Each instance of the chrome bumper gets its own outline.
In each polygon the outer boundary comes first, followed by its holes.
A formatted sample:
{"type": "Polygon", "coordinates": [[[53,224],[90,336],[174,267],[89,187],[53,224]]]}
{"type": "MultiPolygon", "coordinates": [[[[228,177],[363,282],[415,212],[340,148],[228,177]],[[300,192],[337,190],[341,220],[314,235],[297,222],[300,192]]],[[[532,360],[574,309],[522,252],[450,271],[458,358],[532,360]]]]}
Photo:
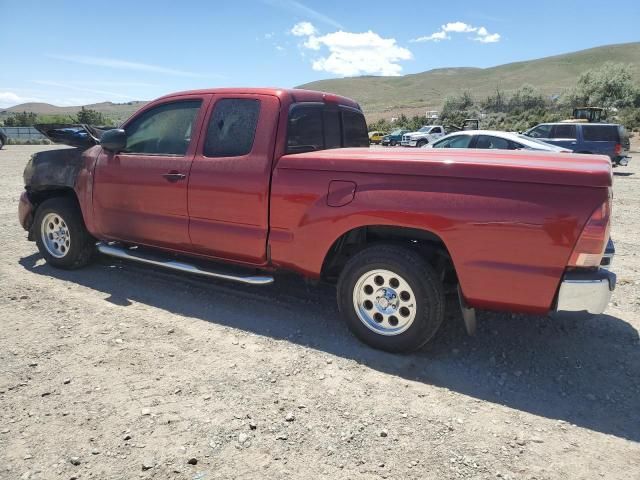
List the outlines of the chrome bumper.
{"type": "Polygon", "coordinates": [[[600,314],[604,312],[609,302],[616,283],[616,275],[608,270],[601,268],[597,270],[582,272],[575,271],[566,273],[560,286],[554,313],[565,314],[565,313],[580,314],[600,314]]]}

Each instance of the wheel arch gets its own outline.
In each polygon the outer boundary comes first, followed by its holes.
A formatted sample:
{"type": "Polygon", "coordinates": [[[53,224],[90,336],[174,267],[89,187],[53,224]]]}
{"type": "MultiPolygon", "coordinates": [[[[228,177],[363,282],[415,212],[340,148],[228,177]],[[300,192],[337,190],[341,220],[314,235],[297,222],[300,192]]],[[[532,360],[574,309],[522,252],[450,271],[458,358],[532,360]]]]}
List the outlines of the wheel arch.
{"type": "Polygon", "coordinates": [[[79,200],[77,194],[73,188],[64,186],[45,186],[35,190],[31,189],[27,189],[27,196],[33,207],[32,213],[30,217],[28,228],[28,239],[33,241],[33,222],[35,218],[36,212],[42,203],[52,198],[60,198],[60,197],[72,199],[81,211],[79,200]]]}
{"type": "Polygon", "coordinates": [[[338,236],[324,255],[321,271],[321,278],[331,281],[335,280],[348,260],[355,254],[372,245],[387,244],[402,246],[419,252],[441,275],[442,281],[457,283],[457,276],[452,256],[443,239],[437,234],[429,230],[402,226],[377,225],[373,224],[352,228],[338,236]]]}
{"type": "Polygon", "coordinates": [[[66,186],[57,186],[52,185],[48,186],[42,186],[37,189],[28,189],[27,194],[35,209],[37,209],[39,205],[50,198],[59,197],[67,197],[73,199],[79,207],[79,200],[77,194],[73,188],[66,186]]]}

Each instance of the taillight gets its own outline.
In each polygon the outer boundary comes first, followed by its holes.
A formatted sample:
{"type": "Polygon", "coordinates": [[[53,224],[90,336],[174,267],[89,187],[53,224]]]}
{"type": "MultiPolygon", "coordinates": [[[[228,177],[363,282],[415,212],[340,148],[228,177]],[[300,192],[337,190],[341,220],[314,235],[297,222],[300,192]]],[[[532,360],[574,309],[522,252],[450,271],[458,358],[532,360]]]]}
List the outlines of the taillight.
{"type": "Polygon", "coordinates": [[[599,207],[592,214],[579,237],[574,249],[569,260],[569,266],[576,267],[595,267],[599,266],[609,238],[610,220],[611,213],[610,208],[610,198],[599,207]]]}
{"type": "Polygon", "coordinates": [[[622,145],[618,143],[615,146],[614,151],[615,155],[620,155],[622,151],[622,145]]]}

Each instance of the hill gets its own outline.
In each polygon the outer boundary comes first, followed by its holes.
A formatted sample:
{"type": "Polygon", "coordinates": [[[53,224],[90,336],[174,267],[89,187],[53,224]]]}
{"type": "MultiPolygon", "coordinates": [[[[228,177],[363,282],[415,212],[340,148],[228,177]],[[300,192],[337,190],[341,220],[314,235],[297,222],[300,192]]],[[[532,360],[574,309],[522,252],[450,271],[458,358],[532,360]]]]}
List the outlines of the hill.
{"type": "MultiPolygon", "coordinates": [[[[75,115],[81,108],[81,106],[72,106],[62,107],[53,105],[46,103],[26,103],[14,106],[0,111],[0,120],[7,117],[12,113],[23,112],[32,112],[41,115],[75,115]]],[[[113,120],[117,123],[124,120],[137,110],[147,103],[146,101],[134,101],[130,102],[124,103],[102,102],[83,106],[88,109],[92,109],[102,113],[108,118],[113,120]]]]}
{"type": "Polygon", "coordinates": [[[640,42],[611,45],[533,60],[511,63],[489,68],[443,68],[397,77],[385,77],[369,76],[324,80],[301,85],[297,88],[326,91],[344,95],[359,101],[370,121],[400,113],[411,115],[424,113],[425,109],[434,110],[442,106],[445,96],[469,90],[474,97],[483,98],[495,91],[497,87],[506,92],[516,89],[526,83],[533,85],[546,95],[559,95],[566,89],[574,85],[578,76],[585,71],[599,66],[608,61],[631,64],[635,80],[640,84],[640,42]]]}
{"type": "MultiPolygon", "coordinates": [[[[608,61],[630,64],[636,82],[640,84],[640,42],[611,45],[533,60],[517,62],[488,68],[477,68],[463,67],[435,69],[420,73],[396,77],[368,76],[323,80],[302,85],[296,87],[337,93],[357,100],[363,108],[369,122],[403,113],[409,115],[424,114],[425,110],[435,110],[441,108],[445,96],[469,90],[475,98],[484,98],[499,88],[506,93],[527,83],[533,85],[546,95],[558,95],[575,84],[577,78],[582,72],[599,66],[608,61]]],[[[74,115],[80,110],[80,106],[60,107],[45,103],[26,103],[0,110],[0,122],[13,112],[32,112],[42,115],[74,115]]],[[[102,113],[117,123],[127,118],[147,102],[143,101],[134,101],[125,103],[103,102],[84,106],[102,113]]]]}

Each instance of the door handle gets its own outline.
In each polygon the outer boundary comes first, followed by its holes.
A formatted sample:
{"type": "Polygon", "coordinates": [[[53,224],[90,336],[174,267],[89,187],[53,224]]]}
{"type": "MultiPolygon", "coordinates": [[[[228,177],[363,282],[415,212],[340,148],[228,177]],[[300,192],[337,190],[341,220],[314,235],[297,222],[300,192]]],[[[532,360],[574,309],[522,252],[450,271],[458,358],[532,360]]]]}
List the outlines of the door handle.
{"type": "Polygon", "coordinates": [[[171,171],[162,175],[164,178],[170,182],[176,182],[180,180],[186,179],[186,175],[176,171],[171,171]]]}

